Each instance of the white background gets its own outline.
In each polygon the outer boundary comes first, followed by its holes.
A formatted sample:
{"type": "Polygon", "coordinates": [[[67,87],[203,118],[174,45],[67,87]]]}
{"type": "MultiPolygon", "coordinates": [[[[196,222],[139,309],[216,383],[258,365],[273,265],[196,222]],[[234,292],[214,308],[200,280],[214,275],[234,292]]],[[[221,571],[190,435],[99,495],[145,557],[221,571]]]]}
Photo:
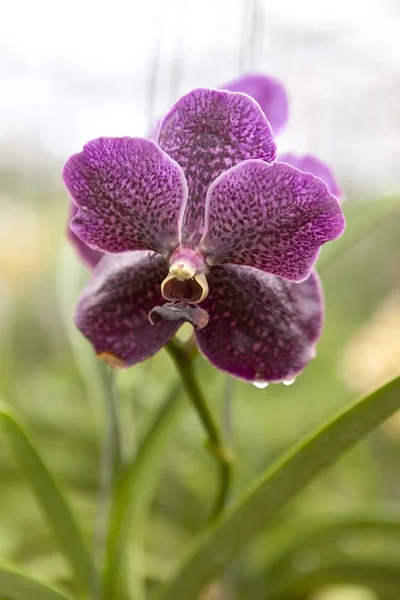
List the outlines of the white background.
{"type": "Polygon", "coordinates": [[[348,187],[367,195],[396,192],[400,187],[400,0],[336,0],[332,2],[313,0],[254,1],[250,0],[141,0],[88,1],[14,0],[3,4],[0,25],[0,159],[3,164],[11,161],[22,170],[50,159],[57,168],[71,152],[79,151],[85,141],[101,135],[143,135],[154,117],[161,115],[178,96],[192,87],[218,85],[250,69],[272,73],[284,82],[289,93],[291,119],[287,130],[280,140],[280,149],[310,150],[328,160],[348,187]]]}

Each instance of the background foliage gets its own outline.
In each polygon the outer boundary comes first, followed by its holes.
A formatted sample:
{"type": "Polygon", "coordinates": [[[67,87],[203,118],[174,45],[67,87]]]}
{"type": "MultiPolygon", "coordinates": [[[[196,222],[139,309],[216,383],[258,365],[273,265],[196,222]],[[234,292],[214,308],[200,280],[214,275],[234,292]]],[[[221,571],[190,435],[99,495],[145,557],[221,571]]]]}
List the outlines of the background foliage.
{"type": "Polygon", "coordinates": [[[105,600],[192,600],[201,588],[201,600],[397,600],[400,596],[400,476],[400,413],[394,412],[400,396],[398,381],[369,398],[371,408],[359,415],[348,408],[353,399],[399,375],[400,355],[400,210],[398,93],[399,87],[399,14],[396,0],[373,1],[361,9],[358,1],[338,0],[334,3],[252,0],[129,2],[118,0],[112,5],[72,0],[60,17],[60,5],[44,0],[30,2],[10,2],[0,23],[2,99],[0,118],[0,599],[7,600],[74,600],[89,597],[105,600]],[[140,135],[182,93],[193,87],[218,85],[250,69],[278,76],[288,88],[291,110],[289,128],[279,140],[280,150],[312,151],[332,163],[348,197],[344,208],[349,225],[343,238],[323,249],[318,265],[326,296],[326,325],[316,358],[292,386],[272,385],[263,390],[226,377],[198,358],[195,364],[201,386],[236,455],[231,506],[257,476],[263,491],[254,510],[232,512],[216,531],[204,530],[218,487],[214,461],[204,447],[204,433],[165,350],[147,362],[111,378],[109,370],[94,359],[90,348],[72,325],[73,306],[87,274],[65,242],[66,198],[60,179],[61,163],[87,140],[102,135],[140,135]],[[327,441],[324,433],[335,432],[326,446],[308,446],[307,468],[282,471],[287,492],[302,478],[313,481],[288,502],[267,469],[304,436],[344,408],[353,416],[342,430],[335,420],[313,440],[327,441]],[[260,518],[259,528],[225,569],[226,556],[260,518]],[[340,449],[359,438],[361,442],[321,473],[316,466],[336,459],[340,449]],[[114,500],[99,494],[99,484],[110,482],[114,500]],[[101,468],[101,457],[108,439],[109,462],[101,468]],[[367,437],[363,435],[391,413],[396,413],[367,437]],[[91,564],[92,556],[104,574],[102,581],[91,564]],[[110,409],[110,394],[115,396],[116,415],[110,409]],[[106,427],[114,423],[114,439],[106,427]]]}

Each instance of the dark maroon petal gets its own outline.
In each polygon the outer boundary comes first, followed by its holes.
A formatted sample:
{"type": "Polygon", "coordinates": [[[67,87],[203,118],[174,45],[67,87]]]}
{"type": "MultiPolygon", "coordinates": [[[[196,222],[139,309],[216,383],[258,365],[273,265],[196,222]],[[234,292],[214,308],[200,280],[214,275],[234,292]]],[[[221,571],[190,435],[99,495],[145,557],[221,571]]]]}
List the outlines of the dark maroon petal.
{"type": "Polygon", "coordinates": [[[90,341],[99,357],[112,366],[123,368],[133,365],[146,359],[155,354],[174,334],[180,324],[162,322],[154,326],[148,321],[148,314],[154,307],[164,302],[160,290],[161,282],[168,272],[168,266],[162,257],[151,252],[139,251],[119,256],[105,256],[94,270],[92,277],[81,295],[76,311],[76,324],[81,331],[90,341]]]}
{"type": "Polygon", "coordinates": [[[185,322],[189,323],[196,329],[201,329],[207,326],[209,321],[209,317],[206,311],[196,306],[185,303],[169,303],[153,308],[149,315],[150,322],[154,325],[162,321],[182,324],[185,322]]]}
{"type": "Polygon", "coordinates": [[[326,184],[330,193],[338,198],[343,203],[343,193],[339,185],[331,168],[326,163],[312,155],[298,155],[289,152],[282,154],[279,158],[279,162],[284,162],[304,172],[310,173],[322,179],[326,184]]]}
{"type": "Polygon", "coordinates": [[[62,173],[67,188],[79,210],[71,223],[72,230],[79,238],[93,248],[110,253],[118,253],[132,250],[149,249],[165,254],[176,247],[178,243],[180,216],[187,196],[187,185],[182,169],[153,142],[147,139],[127,138],[100,138],[89,142],[81,153],[73,155],[67,162],[62,173]]]}
{"type": "Polygon", "coordinates": [[[275,135],[279,135],[286,126],[288,118],[288,102],[286,93],[282,84],[276,79],[272,77],[254,73],[251,73],[234,80],[220,87],[222,89],[234,92],[241,92],[247,94],[256,100],[265,114],[272,128],[275,135]]]}
{"type": "Polygon", "coordinates": [[[248,96],[232,92],[204,89],[196,89],[180,99],[162,121],[158,139],[160,147],[181,165],[185,173],[189,189],[189,197],[183,220],[182,235],[182,244],[194,247],[200,239],[204,226],[204,214],[207,189],[213,180],[225,170],[248,158],[258,158],[268,161],[274,160],[276,149],[272,131],[265,116],[256,102],[248,96]]]}
{"type": "Polygon", "coordinates": [[[291,282],[252,268],[229,265],[212,268],[208,276],[210,293],[201,306],[209,313],[209,325],[195,334],[199,348],[203,354],[214,366],[235,376],[253,382],[278,382],[291,379],[300,373],[315,355],[315,347],[321,333],[323,318],[323,299],[318,277],[314,271],[307,280],[301,283],[291,282]]]}
{"type": "MultiPolygon", "coordinates": [[[[91,248],[86,244],[73,232],[68,225],[67,234],[68,238],[85,265],[90,269],[94,268],[100,260],[104,255],[103,253],[97,250],[91,248]]],[[[72,202],[70,204],[70,218],[74,217],[78,210],[77,206],[72,202]]]]}
{"type": "Polygon", "coordinates": [[[269,164],[259,160],[250,160],[243,162],[222,174],[210,187],[207,198],[207,212],[208,231],[201,243],[200,249],[210,265],[229,263],[251,266],[290,280],[300,281],[306,279],[317,258],[321,245],[340,236],[345,228],[345,220],[338,201],[329,193],[325,184],[313,175],[304,173],[284,163],[269,164]]]}

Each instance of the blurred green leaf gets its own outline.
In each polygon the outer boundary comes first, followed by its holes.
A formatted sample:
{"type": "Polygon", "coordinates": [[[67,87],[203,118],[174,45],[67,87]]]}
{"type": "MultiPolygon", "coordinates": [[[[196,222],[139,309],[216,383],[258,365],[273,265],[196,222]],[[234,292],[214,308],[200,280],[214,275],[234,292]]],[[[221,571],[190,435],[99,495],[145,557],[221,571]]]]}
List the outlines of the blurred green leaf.
{"type": "Polygon", "coordinates": [[[68,596],[50,587],[23,574],[1,565],[0,566],[0,594],[7,596],[7,600],[71,600],[68,596]]]}
{"type": "MultiPolygon", "coordinates": [[[[111,517],[107,551],[107,563],[103,591],[105,600],[116,597],[121,598],[122,569],[126,563],[128,546],[132,544],[135,548],[135,556],[139,559],[142,542],[143,528],[157,481],[160,467],[164,458],[164,448],[175,425],[184,405],[181,395],[182,386],[179,382],[173,386],[166,399],[162,404],[142,441],[137,454],[123,475],[118,494],[115,499],[111,517]]],[[[132,597],[139,600],[145,596],[140,579],[141,569],[136,566],[131,575],[131,585],[132,597]]]]}
{"type": "Polygon", "coordinates": [[[384,222],[389,218],[400,211],[400,201],[398,197],[383,198],[379,201],[372,201],[352,202],[344,205],[344,210],[347,222],[347,227],[342,237],[333,244],[326,244],[322,249],[317,265],[317,270],[322,272],[326,268],[332,263],[340,258],[358,242],[373,232],[384,222]]]}
{"type": "Polygon", "coordinates": [[[344,409],[336,416],[299,443],[280,460],[261,474],[242,497],[227,513],[217,526],[200,536],[173,579],[154,594],[158,600],[184,600],[197,597],[206,584],[219,574],[239,552],[247,542],[275,518],[292,497],[306,487],[321,471],[335,463],[344,452],[360,441],[393,413],[400,408],[400,376],[379,389],[344,409]]]}
{"type": "Polygon", "coordinates": [[[268,585],[268,600],[307,600],[318,589],[331,584],[359,584],[376,592],[379,598],[386,600],[397,600],[400,596],[400,562],[348,560],[315,569],[308,573],[297,573],[288,578],[279,581],[279,585],[268,585]]]}
{"type": "Polygon", "coordinates": [[[90,556],[80,530],[65,497],[60,490],[28,436],[14,417],[11,410],[2,403],[0,407],[0,439],[13,457],[16,463],[25,476],[31,486],[42,509],[56,537],[78,580],[88,589],[90,584],[92,564],[90,556]]]}
{"type": "Polygon", "coordinates": [[[96,356],[89,343],[78,330],[74,323],[74,311],[79,296],[89,276],[77,259],[71,246],[65,243],[60,253],[57,283],[58,301],[60,312],[78,368],[85,386],[88,398],[98,430],[102,430],[102,417],[104,413],[104,406],[107,406],[107,368],[96,356]]]}
{"type": "MultiPolygon", "coordinates": [[[[361,549],[365,547],[367,538],[378,538],[383,541],[379,549],[379,556],[382,561],[390,537],[400,544],[400,515],[386,516],[381,514],[369,515],[361,515],[356,513],[340,518],[334,518],[324,523],[315,524],[309,523],[299,531],[298,527],[293,531],[291,541],[285,540],[285,544],[267,564],[264,573],[265,580],[273,587],[275,581],[287,581],[292,576],[296,566],[296,557],[311,556],[321,557],[324,550],[333,547],[333,553],[342,555],[348,546],[353,558],[361,554],[361,549]]],[[[386,555],[390,563],[390,545],[386,555]]]]}

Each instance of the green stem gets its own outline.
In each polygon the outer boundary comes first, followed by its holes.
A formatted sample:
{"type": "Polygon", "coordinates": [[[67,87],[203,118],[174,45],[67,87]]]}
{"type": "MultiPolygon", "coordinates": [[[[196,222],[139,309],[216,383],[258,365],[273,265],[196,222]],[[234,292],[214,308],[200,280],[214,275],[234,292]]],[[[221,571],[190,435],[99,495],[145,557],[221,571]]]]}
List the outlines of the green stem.
{"type": "Polygon", "coordinates": [[[184,345],[179,343],[172,339],[167,345],[166,348],[175,364],[186,391],[208,435],[206,444],[208,449],[218,461],[220,485],[211,516],[210,521],[215,521],[223,511],[231,484],[233,456],[225,446],[219,429],[211,413],[200,388],[197,380],[193,364],[195,356],[189,344],[184,345]]]}

